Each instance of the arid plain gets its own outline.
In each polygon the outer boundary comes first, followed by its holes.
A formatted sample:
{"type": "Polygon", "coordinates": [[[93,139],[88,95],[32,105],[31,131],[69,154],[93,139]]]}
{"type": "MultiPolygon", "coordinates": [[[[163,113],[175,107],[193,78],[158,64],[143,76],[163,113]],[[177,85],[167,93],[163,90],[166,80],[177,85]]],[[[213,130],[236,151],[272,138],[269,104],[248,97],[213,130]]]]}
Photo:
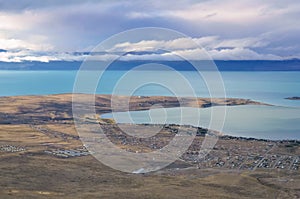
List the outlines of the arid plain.
{"type": "MultiPolygon", "coordinates": [[[[208,130],[195,127],[183,126],[182,128],[188,131],[192,128],[196,128],[197,136],[187,152],[177,161],[162,170],[144,174],[133,174],[120,172],[106,166],[94,158],[84,146],[75,128],[72,113],[72,94],[62,94],[60,95],[0,97],[0,156],[1,166],[0,194],[1,198],[162,198],[284,198],[300,198],[300,175],[299,171],[300,145],[299,141],[277,141],[240,138],[227,136],[221,136],[214,148],[205,159],[197,162],[198,150],[208,130]]],[[[102,120],[96,117],[95,121],[101,125],[112,142],[125,150],[136,152],[148,152],[164,146],[176,133],[177,125],[162,125],[162,131],[153,140],[136,140],[121,133],[115,123],[110,119],[102,120]]],[[[242,99],[216,99],[212,100],[203,98],[186,98],[178,99],[170,97],[130,97],[130,110],[146,110],[156,103],[166,107],[175,107],[181,105],[192,107],[207,107],[221,105],[229,105],[260,104],[260,103],[242,99]]],[[[100,95],[95,97],[97,114],[107,113],[111,112],[110,103],[111,95],[100,95]]],[[[115,96],[118,101],[123,102],[125,97],[115,96]]],[[[86,95],[81,95],[83,107],[86,95]]],[[[119,111],[123,110],[121,105],[119,111]]]]}

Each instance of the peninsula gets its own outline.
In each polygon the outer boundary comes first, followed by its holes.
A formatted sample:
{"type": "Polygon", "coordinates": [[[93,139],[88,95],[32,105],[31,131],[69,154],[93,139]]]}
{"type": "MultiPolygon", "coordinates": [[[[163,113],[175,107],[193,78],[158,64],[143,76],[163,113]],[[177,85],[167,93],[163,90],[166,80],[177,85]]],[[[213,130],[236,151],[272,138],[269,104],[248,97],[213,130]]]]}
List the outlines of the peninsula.
{"type": "MultiPolygon", "coordinates": [[[[183,130],[188,131],[194,129],[197,133],[195,140],[186,152],[178,160],[162,170],[145,174],[129,174],[111,169],[95,159],[83,144],[75,128],[72,113],[72,94],[61,94],[57,95],[0,97],[0,154],[1,168],[0,195],[4,198],[109,198],[186,198],[196,198],[209,196],[215,198],[239,198],[243,197],[262,198],[285,198],[300,197],[299,187],[300,179],[299,171],[300,153],[300,144],[298,140],[281,141],[263,140],[225,136],[221,136],[219,140],[210,153],[202,160],[197,159],[200,147],[207,133],[207,129],[190,126],[182,126],[183,130]],[[228,190],[234,187],[235,191],[228,190]]],[[[171,124],[161,126],[162,131],[152,138],[136,139],[123,133],[111,119],[95,120],[102,127],[110,140],[122,149],[137,153],[158,150],[169,142],[176,134],[180,126],[171,124]]],[[[129,106],[129,110],[147,110],[156,104],[166,107],[176,107],[180,105],[192,107],[205,107],[225,105],[233,106],[250,104],[255,105],[263,104],[247,99],[234,99],[182,98],[155,96],[151,97],[141,96],[131,96],[129,106]]],[[[111,95],[95,95],[96,112],[100,114],[111,112],[111,95]]],[[[125,110],[126,106],[122,103],[127,96],[114,96],[116,100],[120,102],[119,111],[125,110]]],[[[83,106],[88,95],[80,94],[83,106]]],[[[147,126],[145,130],[152,126],[144,124],[139,127],[147,126]]]]}

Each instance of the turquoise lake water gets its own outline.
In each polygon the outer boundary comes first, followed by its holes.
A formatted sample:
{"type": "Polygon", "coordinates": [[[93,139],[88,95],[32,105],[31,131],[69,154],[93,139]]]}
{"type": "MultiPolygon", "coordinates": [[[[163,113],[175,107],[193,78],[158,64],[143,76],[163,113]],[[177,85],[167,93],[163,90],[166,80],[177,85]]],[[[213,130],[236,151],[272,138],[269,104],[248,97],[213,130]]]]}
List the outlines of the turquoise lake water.
{"type": "Polygon", "coordinates": [[[200,109],[186,107],[180,108],[152,109],[149,111],[140,111],[122,112],[111,114],[105,114],[100,116],[103,118],[114,118],[119,123],[126,123],[143,124],[147,123],[152,124],[181,124],[197,126],[208,128],[214,130],[220,131],[227,135],[258,138],[265,139],[300,139],[300,109],[298,108],[273,106],[253,105],[246,105],[242,106],[228,106],[226,109],[226,115],[223,128],[219,127],[223,120],[220,116],[212,117],[212,111],[219,113],[223,107],[200,108],[200,109]],[[212,118],[215,122],[210,123],[212,118]]]}
{"type": "MultiPolygon", "coordinates": [[[[227,97],[245,98],[282,106],[296,106],[300,107],[300,101],[287,100],[283,98],[294,96],[300,96],[300,72],[221,72],[227,97]]],[[[72,93],[73,87],[77,71],[0,71],[0,96],[31,95],[39,95],[63,93],[72,93]]],[[[122,77],[126,71],[106,71],[100,81],[97,89],[97,93],[102,94],[111,94],[117,81],[122,77]]],[[[195,89],[196,94],[200,97],[208,97],[209,93],[204,82],[196,72],[188,71],[181,72],[189,81],[195,89]]],[[[167,89],[156,85],[148,85],[137,90],[133,95],[172,95],[167,89]]],[[[135,78],[132,82],[138,81],[139,79],[155,77],[168,78],[173,79],[172,75],[168,75],[168,71],[135,71],[135,78]]],[[[180,89],[182,96],[187,95],[186,90],[180,83],[176,83],[176,79],[174,79],[174,86],[180,89]]],[[[129,92],[125,89],[119,94],[126,94],[129,92]]]]}
{"type": "MultiPolygon", "coordinates": [[[[240,106],[228,107],[228,115],[225,122],[224,131],[226,134],[251,137],[281,139],[300,139],[300,115],[300,101],[283,99],[287,97],[300,96],[300,72],[221,72],[227,97],[245,98],[276,105],[278,106],[240,106]]],[[[72,93],[77,71],[0,71],[0,96],[33,95],[39,95],[63,93],[72,93]]],[[[168,71],[135,71],[131,83],[147,78],[156,77],[169,80],[170,82],[174,82],[174,86],[181,91],[180,96],[187,96],[186,90],[183,84],[179,83],[168,71]]],[[[103,94],[111,94],[117,82],[127,71],[106,71],[99,82],[96,93],[103,94]]],[[[198,73],[190,71],[181,71],[180,73],[184,76],[195,89],[196,95],[200,97],[209,97],[209,93],[205,83],[198,73]]],[[[164,87],[153,84],[139,87],[133,94],[142,96],[153,95],[173,95],[170,91],[164,87]]],[[[201,112],[204,121],[201,125],[205,127],[208,123],[205,119],[209,117],[208,109],[203,109],[201,112]]],[[[130,92],[125,85],[122,89],[117,93],[126,95],[130,92]]],[[[176,123],[176,108],[174,113],[170,112],[171,123],[176,123]]],[[[184,116],[187,118],[191,116],[191,113],[184,116]]],[[[145,119],[145,116],[139,116],[140,119],[145,119]]]]}

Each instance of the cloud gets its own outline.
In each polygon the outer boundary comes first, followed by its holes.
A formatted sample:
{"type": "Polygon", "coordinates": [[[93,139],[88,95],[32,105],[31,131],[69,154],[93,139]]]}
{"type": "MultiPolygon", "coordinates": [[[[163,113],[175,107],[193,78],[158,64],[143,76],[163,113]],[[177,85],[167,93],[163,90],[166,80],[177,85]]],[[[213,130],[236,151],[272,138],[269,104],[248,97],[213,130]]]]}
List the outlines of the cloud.
{"type": "Polygon", "coordinates": [[[54,49],[52,48],[54,47],[49,44],[45,44],[44,45],[42,37],[39,41],[38,36],[36,36],[36,38],[34,40],[35,43],[29,41],[25,41],[17,39],[14,39],[0,38],[0,45],[2,49],[9,50],[21,50],[23,49],[41,51],[48,51],[54,49]]]}
{"type": "Polygon", "coordinates": [[[49,51],[43,52],[37,50],[36,46],[32,44],[32,50],[23,48],[31,46],[21,41],[12,41],[16,45],[8,44],[11,48],[0,53],[0,61],[11,62],[34,61],[38,61],[45,62],[62,60],[63,61],[82,61],[88,57],[94,60],[111,60],[118,59],[126,61],[135,60],[205,60],[209,59],[222,60],[279,60],[292,58],[296,57],[282,56],[270,53],[259,53],[252,49],[264,47],[262,48],[267,48],[270,43],[263,41],[263,37],[253,38],[249,38],[229,39],[223,40],[216,36],[207,36],[209,37],[193,38],[178,38],[171,40],[145,40],[134,42],[125,42],[115,44],[105,51],[101,52],[94,52],[90,54],[77,52],[78,53],[66,52],[53,52],[49,51]]]}
{"type": "Polygon", "coordinates": [[[263,39],[263,36],[253,38],[253,37],[234,39],[227,39],[223,40],[216,36],[207,36],[209,37],[193,38],[179,38],[172,40],[144,40],[137,42],[129,42],[119,43],[113,46],[108,52],[144,52],[144,54],[128,54],[122,59],[126,60],[139,59],[143,60],[147,59],[150,60],[154,59],[167,60],[181,60],[180,56],[186,59],[195,60],[208,59],[211,57],[212,59],[231,60],[280,60],[291,57],[285,57],[268,53],[258,53],[252,50],[257,48],[268,47],[269,43],[263,39]]]}
{"type": "Polygon", "coordinates": [[[88,56],[83,54],[63,53],[59,52],[60,53],[49,52],[43,53],[35,51],[26,50],[22,50],[20,51],[6,51],[0,52],[0,61],[5,62],[13,62],[36,61],[41,62],[60,61],[81,61],[83,60],[88,56]]]}
{"type": "Polygon", "coordinates": [[[231,49],[213,50],[209,51],[209,53],[214,59],[219,60],[280,60],[284,59],[283,57],[270,54],[259,54],[254,51],[250,49],[244,48],[235,48],[231,49]]]}
{"type": "MultiPolygon", "coordinates": [[[[33,60],[49,61],[54,60],[82,60],[85,56],[72,54],[72,52],[90,50],[100,42],[114,34],[128,29],[153,26],[175,29],[191,36],[198,45],[203,46],[215,59],[280,59],[296,57],[300,55],[299,33],[300,21],[300,2],[292,0],[283,1],[279,0],[268,1],[248,0],[233,2],[229,0],[212,0],[208,1],[184,0],[174,3],[168,0],[164,1],[154,0],[150,2],[141,0],[133,1],[124,1],[72,0],[68,1],[48,0],[39,1],[31,0],[20,1],[16,0],[0,0],[0,48],[9,51],[0,54],[0,60],[12,61],[33,60]],[[21,51],[24,55],[16,54],[21,51]]],[[[121,43],[111,48],[106,55],[96,55],[102,59],[108,59],[114,56],[114,51],[152,51],[158,48],[166,48],[171,49],[171,53],[152,53],[137,55],[127,54],[125,59],[174,59],[172,52],[182,53],[189,57],[196,58],[197,51],[195,45],[182,38],[159,41],[146,40],[137,42],[129,39],[127,43],[121,43]]]]}
{"type": "Polygon", "coordinates": [[[220,48],[243,48],[248,47],[250,48],[263,47],[268,45],[268,42],[261,40],[263,39],[258,37],[254,38],[253,37],[234,39],[221,39],[217,36],[206,36],[208,37],[192,38],[185,38],[180,38],[164,41],[166,40],[143,40],[135,43],[131,42],[118,43],[107,51],[122,51],[126,52],[131,51],[143,51],[159,49],[164,49],[162,48],[174,50],[187,49],[191,49],[199,47],[203,47],[207,49],[220,48]]]}

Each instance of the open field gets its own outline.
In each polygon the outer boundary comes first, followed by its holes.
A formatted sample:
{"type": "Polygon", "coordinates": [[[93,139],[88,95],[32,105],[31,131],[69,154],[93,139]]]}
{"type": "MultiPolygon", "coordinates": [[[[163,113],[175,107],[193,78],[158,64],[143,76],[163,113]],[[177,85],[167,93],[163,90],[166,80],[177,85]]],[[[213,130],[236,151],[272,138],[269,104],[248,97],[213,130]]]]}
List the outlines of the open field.
{"type": "MultiPolygon", "coordinates": [[[[192,159],[197,156],[197,150],[203,139],[206,131],[205,129],[197,129],[199,133],[194,142],[185,155],[179,160],[162,170],[145,174],[129,174],[114,170],[97,161],[84,147],[74,126],[72,118],[71,101],[71,95],[54,95],[50,96],[32,96],[0,98],[0,186],[0,198],[128,198],[132,199],[139,198],[226,198],[300,198],[300,180],[299,169],[300,147],[298,141],[273,141],[237,138],[225,136],[221,138],[205,161],[199,163],[192,159]]],[[[131,138],[121,135],[113,121],[106,120],[99,123],[106,129],[110,139],[120,147],[127,150],[148,152],[160,147],[172,139],[176,132],[177,125],[162,126],[162,131],[157,137],[155,144],[150,140],[145,139],[138,142],[132,142],[131,138]]],[[[131,102],[131,110],[144,110],[159,102],[168,107],[173,107],[179,105],[176,99],[163,97],[141,98],[136,97],[131,102]]],[[[227,99],[228,101],[217,99],[212,103],[205,99],[185,99],[186,106],[201,107],[226,104],[233,105],[239,104],[256,103],[248,100],[236,99],[227,99]]],[[[110,96],[97,96],[96,110],[100,113],[106,113],[110,111],[110,96]]],[[[182,127],[186,130],[193,127],[182,127]]]]}

